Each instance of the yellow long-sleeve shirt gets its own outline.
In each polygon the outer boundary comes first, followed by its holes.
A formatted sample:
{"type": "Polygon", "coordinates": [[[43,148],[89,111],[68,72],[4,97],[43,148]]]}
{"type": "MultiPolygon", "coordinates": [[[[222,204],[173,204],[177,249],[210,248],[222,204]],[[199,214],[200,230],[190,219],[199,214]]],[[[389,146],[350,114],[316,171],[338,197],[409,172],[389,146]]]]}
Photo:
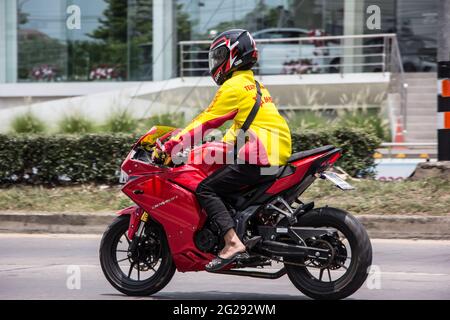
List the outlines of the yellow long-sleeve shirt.
{"type": "MultiPolygon", "coordinates": [[[[201,131],[203,135],[206,130],[219,127],[228,120],[233,120],[233,124],[224,136],[223,141],[229,143],[235,143],[237,133],[245,121],[254,105],[256,98],[256,91],[254,75],[251,70],[235,71],[231,78],[224,82],[217,92],[209,107],[192,120],[190,124],[164,145],[169,153],[176,144],[181,143],[186,146],[193,144],[194,133],[201,131]]],[[[291,154],[291,137],[289,128],[285,120],[279,113],[267,89],[261,83],[261,91],[262,95],[260,108],[247,133],[249,138],[245,145],[238,152],[238,157],[252,164],[265,165],[284,165],[291,154]]]]}

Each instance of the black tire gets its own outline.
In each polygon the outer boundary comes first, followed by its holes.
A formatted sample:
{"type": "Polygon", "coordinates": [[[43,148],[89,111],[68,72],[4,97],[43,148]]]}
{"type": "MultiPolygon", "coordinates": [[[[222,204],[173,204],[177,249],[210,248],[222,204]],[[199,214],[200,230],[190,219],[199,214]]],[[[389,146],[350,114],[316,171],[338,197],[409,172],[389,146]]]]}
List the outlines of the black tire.
{"type": "Polygon", "coordinates": [[[154,222],[148,222],[149,225],[156,230],[160,241],[161,253],[161,261],[160,265],[154,274],[149,279],[138,281],[126,277],[120,268],[116,256],[116,248],[120,238],[127,232],[129,225],[129,215],[124,215],[116,218],[108,228],[103,235],[100,246],[100,262],[104,275],[114,288],[123,293],[130,296],[146,296],[154,294],[164,288],[169,282],[173,276],[175,271],[175,267],[163,228],[154,222]]]}
{"type": "Polygon", "coordinates": [[[342,277],[334,281],[326,282],[320,281],[311,275],[306,267],[298,266],[290,264],[285,264],[287,272],[289,278],[296,288],[309,297],[316,299],[324,299],[328,300],[341,299],[348,297],[358,290],[363,284],[367,277],[372,261],[372,249],[369,237],[362,224],[356,218],[344,211],[339,209],[328,207],[311,210],[299,219],[298,226],[307,227],[329,227],[334,228],[345,235],[351,248],[351,259],[349,267],[342,277]]]}

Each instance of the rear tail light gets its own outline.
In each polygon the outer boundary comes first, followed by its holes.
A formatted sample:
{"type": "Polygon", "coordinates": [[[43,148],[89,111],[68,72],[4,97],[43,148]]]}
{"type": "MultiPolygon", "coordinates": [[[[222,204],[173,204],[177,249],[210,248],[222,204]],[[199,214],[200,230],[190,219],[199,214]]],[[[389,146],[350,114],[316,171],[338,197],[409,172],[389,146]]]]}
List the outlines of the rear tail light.
{"type": "Polygon", "coordinates": [[[318,172],[322,172],[326,170],[332,166],[340,157],[342,152],[338,151],[334,153],[333,153],[330,155],[325,157],[319,166],[318,172]]]}
{"type": "Polygon", "coordinates": [[[340,152],[337,152],[331,156],[329,160],[329,163],[332,165],[333,164],[340,158],[341,154],[340,152]]]}

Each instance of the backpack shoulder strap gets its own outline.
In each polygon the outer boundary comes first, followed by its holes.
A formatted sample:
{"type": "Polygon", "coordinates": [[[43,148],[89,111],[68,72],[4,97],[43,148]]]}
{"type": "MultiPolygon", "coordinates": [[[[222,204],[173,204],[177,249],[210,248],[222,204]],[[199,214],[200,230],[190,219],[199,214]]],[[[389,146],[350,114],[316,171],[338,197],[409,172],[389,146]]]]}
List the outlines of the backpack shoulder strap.
{"type": "Polygon", "coordinates": [[[257,94],[255,104],[254,104],[252,109],[246,119],[244,123],[240,129],[235,141],[234,148],[234,155],[235,161],[237,158],[237,154],[238,152],[237,147],[239,146],[243,146],[245,143],[245,133],[249,128],[256,116],[258,112],[260,107],[262,94],[261,95],[260,85],[258,81],[255,81],[257,94]]]}
{"type": "Polygon", "coordinates": [[[257,94],[255,103],[251,111],[250,112],[241,128],[242,131],[245,132],[247,131],[255,118],[258,112],[260,107],[262,94],[261,93],[260,85],[258,81],[255,81],[257,94]]]}

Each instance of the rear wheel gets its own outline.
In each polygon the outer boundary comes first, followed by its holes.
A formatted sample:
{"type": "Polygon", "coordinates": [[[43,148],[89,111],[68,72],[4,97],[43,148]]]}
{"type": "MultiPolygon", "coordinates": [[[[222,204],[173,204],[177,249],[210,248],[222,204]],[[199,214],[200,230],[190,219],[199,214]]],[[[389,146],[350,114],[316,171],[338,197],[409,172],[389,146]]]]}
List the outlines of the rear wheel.
{"type": "Polygon", "coordinates": [[[286,261],[285,266],[290,280],[302,293],[315,299],[341,299],[350,296],[362,286],[367,277],[372,260],[372,247],[368,236],[362,224],[353,216],[339,209],[327,207],[311,211],[299,219],[298,226],[305,227],[325,227],[334,229],[333,236],[327,235],[319,239],[305,239],[306,245],[330,250],[333,255],[328,262],[318,262],[314,260],[308,260],[297,263],[293,261],[286,261]]]}
{"type": "Polygon", "coordinates": [[[164,231],[160,226],[155,223],[150,221],[145,227],[142,239],[134,253],[129,250],[130,240],[127,235],[129,223],[129,215],[124,215],[115,219],[105,232],[102,239],[100,247],[100,261],[103,272],[108,281],[118,290],[125,294],[135,296],[144,296],[153,294],[161,290],[168,284],[175,272],[175,268],[168,245],[164,231]]]}

